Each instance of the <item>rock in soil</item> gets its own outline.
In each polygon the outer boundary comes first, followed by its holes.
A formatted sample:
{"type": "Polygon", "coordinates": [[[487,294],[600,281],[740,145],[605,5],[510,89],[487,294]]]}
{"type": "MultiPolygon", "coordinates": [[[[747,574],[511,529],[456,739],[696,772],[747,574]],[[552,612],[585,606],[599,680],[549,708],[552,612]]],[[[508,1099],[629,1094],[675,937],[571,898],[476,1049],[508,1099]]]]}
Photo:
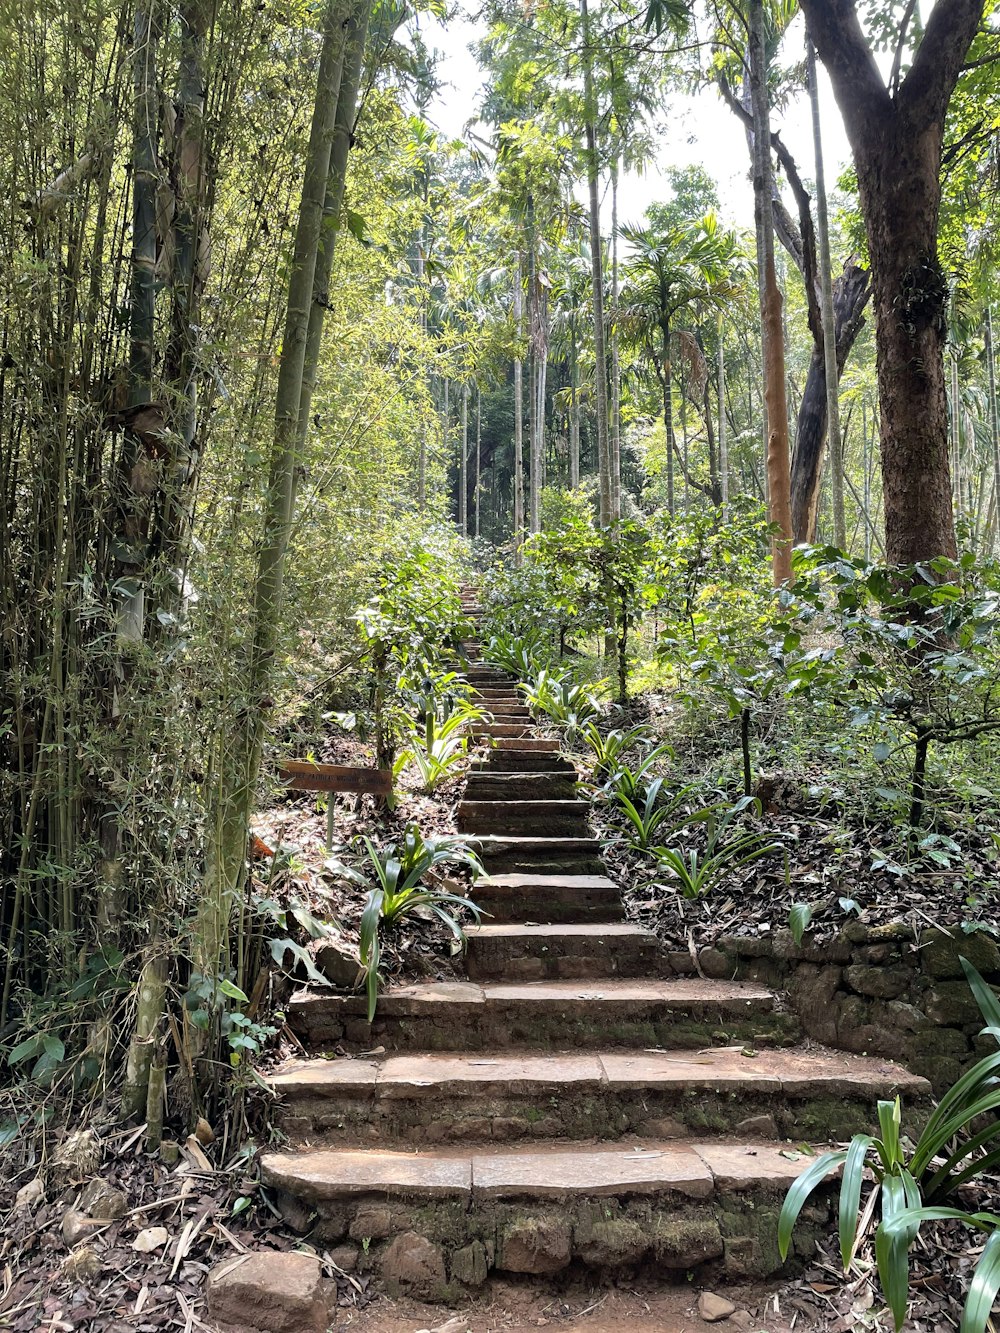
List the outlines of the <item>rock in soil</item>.
{"type": "Polygon", "coordinates": [[[328,1304],[319,1260],[312,1255],[274,1251],[258,1251],[243,1259],[226,1261],[209,1274],[207,1285],[208,1311],[210,1318],[224,1325],[270,1333],[325,1333],[328,1326],[328,1304]]]}
{"type": "Polygon", "coordinates": [[[697,1307],[699,1316],[707,1323],[716,1323],[730,1318],[736,1311],[736,1306],[730,1301],[711,1292],[702,1292],[699,1297],[697,1307]]]}

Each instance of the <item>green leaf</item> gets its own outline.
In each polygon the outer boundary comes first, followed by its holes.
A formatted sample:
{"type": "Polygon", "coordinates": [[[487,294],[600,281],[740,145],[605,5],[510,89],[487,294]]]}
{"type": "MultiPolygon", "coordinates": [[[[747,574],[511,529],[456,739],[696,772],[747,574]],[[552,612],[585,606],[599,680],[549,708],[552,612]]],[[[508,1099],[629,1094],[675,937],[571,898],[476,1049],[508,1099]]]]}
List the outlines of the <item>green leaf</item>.
{"type": "Polygon", "coordinates": [[[988,1239],[982,1255],[975,1270],[964,1309],[959,1333],[985,1333],[1000,1289],[1000,1232],[994,1232],[988,1239]]]}
{"type": "Polygon", "coordinates": [[[232,999],[244,1004],[249,1003],[249,998],[236,984],[227,979],[223,979],[219,984],[219,991],[228,998],[232,999]]]}
{"type": "Polygon", "coordinates": [[[811,922],[813,914],[813,908],[811,904],[805,903],[793,903],[789,913],[789,926],[796,946],[801,946],[805,931],[811,922]]]}
{"type": "Polygon", "coordinates": [[[15,1066],[36,1055],[42,1047],[42,1039],[40,1034],[34,1034],[16,1045],[8,1055],[7,1059],[9,1066],[15,1066]]]}
{"type": "Polygon", "coordinates": [[[847,1155],[845,1151],[838,1150],[824,1154],[809,1166],[794,1182],[787,1193],[780,1212],[778,1226],[778,1243],[779,1253],[783,1261],[787,1258],[795,1224],[802,1209],[809,1197],[834,1169],[844,1162],[847,1155]]]}
{"type": "Polygon", "coordinates": [[[857,1233],[862,1185],[868,1152],[873,1142],[872,1136],[856,1135],[851,1141],[844,1164],[839,1203],[839,1234],[841,1255],[845,1273],[849,1268],[857,1233]]]}

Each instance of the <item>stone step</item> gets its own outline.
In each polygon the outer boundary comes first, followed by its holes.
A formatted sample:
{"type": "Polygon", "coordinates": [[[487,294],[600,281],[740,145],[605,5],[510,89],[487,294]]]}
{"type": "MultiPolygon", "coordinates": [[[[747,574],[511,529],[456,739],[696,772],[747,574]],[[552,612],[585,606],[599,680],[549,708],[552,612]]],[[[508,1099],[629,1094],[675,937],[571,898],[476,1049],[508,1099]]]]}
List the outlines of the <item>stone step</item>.
{"type": "MultiPolygon", "coordinates": [[[[483,1286],[492,1273],[551,1277],[574,1266],[599,1273],[632,1275],[644,1268],[683,1281],[704,1264],[732,1279],[769,1276],[780,1268],[773,1232],[783,1194],[815,1157],[760,1140],[683,1143],[646,1139],[627,1148],[581,1142],[530,1149],[444,1149],[422,1152],[341,1149],[298,1153],[266,1153],[260,1159],[261,1181],[290,1225],[325,1246],[351,1242],[364,1249],[386,1287],[429,1298],[455,1301],[483,1286]]],[[[795,1239],[808,1256],[818,1235],[826,1235],[831,1188],[814,1196],[808,1224],[797,1229],[795,1239]]]]}
{"type": "Polygon", "coordinates": [[[575,795],[567,800],[516,800],[482,801],[463,799],[457,809],[457,826],[459,833],[548,837],[586,837],[589,832],[589,803],[578,799],[575,795]]]}
{"type": "Polygon", "coordinates": [[[576,798],[576,778],[574,772],[541,770],[535,773],[501,772],[491,772],[487,770],[474,770],[467,779],[464,794],[465,800],[472,802],[568,801],[576,798]]]}
{"type": "Polygon", "coordinates": [[[562,874],[603,874],[605,869],[599,840],[587,836],[569,837],[520,836],[512,835],[478,835],[475,840],[480,857],[488,874],[492,876],[511,873],[562,874]]]}
{"type": "Polygon", "coordinates": [[[366,996],[303,990],[294,993],[286,1008],[289,1025],[307,1048],[317,1052],[340,1045],[346,1049],[369,1050],[380,1045],[389,1050],[459,1051],[519,1047],[592,1049],[613,1046],[690,1048],[734,1044],[787,1044],[801,1036],[797,1018],[779,1008],[771,991],[752,983],[720,982],[695,978],[670,980],[555,981],[517,984],[458,982],[425,982],[389,988],[379,999],[374,1022],[368,1024],[366,996]]]}
{"type": "Polygon", "coordinates": [[[498,740],[497,748],[523,753],[559,754],[561,748],[558,740],[547,738],[512,738],[498,740]]]}
{"type": "Polygon", "coordinates": [[[590,979],[616,977],[654,977],[662,972],[665,959],[655,933],[632,923],[591,923],[569,922],[556,924],[489,924],[469,928],[466,959],[468,976],[474,980],[530,981],[548,979],[590,979]]]}
{"type": "Polygon", "coordinates": [[[509,723],[516,722],[522,724],[530,724],[532,720],[530,711],[524,707],[507,704],[498,707],[491,704],[483,709],[495,723],[509,723]]]}
{"type": "Polygon", "coordinates": [[[624,919],[624,909],[618,887],[604,875],[526,874],[515,873],[479,878],[471,891],[471,896],[490,916],[492,922],[550,923],[555,922],[610,922],[624,919]]]}
{"type": "Polygon", "coordinates": [[[527,740],[531,738],[531,727],[528,721],[509,723],[493,721],[493,722],[473,722],[470,728],[472,736],[478,740],[492,738],[496,739],[505,738],[517,738],[527,740]]]}
{"type": "Polygon", "coordinates": [[[419,1053],[371,1059],[296,1059],[285,1063],[268,1081],[280,1095],[282,1131],[295,1141],[407,1143],[420,1148],[443,1142],[508,1142],[517,1140],[586,1137],[613,1140],[632,1134],[682,1139],[744,1134],[802,1142],[831,1137],[841,1140],[872,1125],[877,1099],[904,1096],[909,1114],[929,1107],[929,1083],[889,1062],[820,1049],[748,1051],[728,1048],[697,1051],[496,1052],[486,1059],[481,1054],[419,1053]]]}
{"type": "Polygon", "coordinates": [[[474,760],[469,771],[473,774],[482,773],[508,773],[561,772],[575,775],[575,766],[570,760],[549,750],[536,751],[493,746],[484,760],[474,760]]]}

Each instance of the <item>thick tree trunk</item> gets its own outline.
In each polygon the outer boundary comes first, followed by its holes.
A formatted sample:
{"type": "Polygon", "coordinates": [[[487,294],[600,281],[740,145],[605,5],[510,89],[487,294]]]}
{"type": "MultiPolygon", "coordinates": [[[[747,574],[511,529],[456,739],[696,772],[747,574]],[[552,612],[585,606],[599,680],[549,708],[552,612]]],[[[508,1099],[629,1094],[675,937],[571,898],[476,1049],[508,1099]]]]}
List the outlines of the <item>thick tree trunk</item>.
{"type": "Polygon", "coordinates": [[[940,129],[915,137],[907,133],[885,133],[858,155],[858,172],[872,263],[875,314],[878,326],[877,365],[881,419],[880,437],[887,556],[891,563],[907,564],[938,555],[956,556],[956,547],[949,468],[947,393],[943,354],[946,329],[947,283],[936,254],[939,198],[940,129]]]}
{"type": "Polygon", "coordinates": [[[942,555],[954,557],[956,548],[949,469],[947,396],[943,356],[948,287],[937,254],[943,136],[948,104],[983,16],[984,0],[936,0],[903,77],[898,59],[886,85],[858,20],[855,0],[801,0],[812,38],[830,75],[853,150],[870,253],[875,305],[886,553],[889,562],[908,564],[942,555]]]}

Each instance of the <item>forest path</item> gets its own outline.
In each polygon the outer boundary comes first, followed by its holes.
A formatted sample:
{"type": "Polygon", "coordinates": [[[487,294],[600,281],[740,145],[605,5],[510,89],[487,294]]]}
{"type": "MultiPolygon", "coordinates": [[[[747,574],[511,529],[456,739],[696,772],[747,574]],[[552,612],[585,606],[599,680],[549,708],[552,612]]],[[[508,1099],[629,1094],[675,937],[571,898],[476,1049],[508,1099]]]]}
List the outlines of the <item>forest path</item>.
{"type": "MultiPolygon", "coordinates": [[[[470,680],[493,716],[479,731],[493,746],[474,764],[458,814],[460,831],[479,842],[487,873],[473,893],[491,918],[468,933],[467,981],[390,986],[369,1025],[363,996],[301,991],[291,999],[287,1018],[308,1053],[276,1074],[290,1150],[263,1155],[260,1172],[288,1223],[330,1249],[335,1262],[355,1273],[373,1269],[389,1293],[459,1305],[514,1279],[553,1284],[645,1274],[668,1284],[698,1273],[716,1283],[763,1279],[780,1272],[775,1225],[783,1194],[822,1145],[870,1124],[876,1098],[902,1091],[919,1102],[928,1085],[896,1065],[802,1045],[797,1020],[768,988],[756,984],[666,977],[655,936],[625,919],[618,886],[609,878],[569,761],[555,741],[538,735],[513,678],[483,662],[479,641],[467,642],[470,680]]],[[[796,1237],[802,1255],[830,1224],[821,1198],[796,1237]]],[[[684,1313],[677,1328],[702,1326],[684,1313]]]]}

